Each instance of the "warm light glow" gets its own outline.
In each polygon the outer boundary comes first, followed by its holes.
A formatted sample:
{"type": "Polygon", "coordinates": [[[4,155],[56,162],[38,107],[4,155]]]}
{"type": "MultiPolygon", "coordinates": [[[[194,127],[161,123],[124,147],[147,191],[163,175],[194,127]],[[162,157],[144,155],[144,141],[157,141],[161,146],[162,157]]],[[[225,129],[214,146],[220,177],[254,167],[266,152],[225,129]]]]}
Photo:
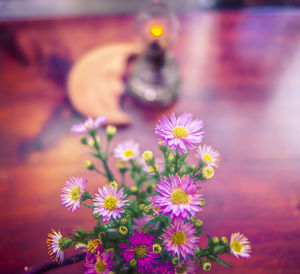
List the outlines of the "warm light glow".
{"type": "Polygon", "coordinates": [[[151,28],[151,34],[155,37],[157,38],[163,35],[163,28],[161,26],[157,25],[153,26],[151,28]]]}

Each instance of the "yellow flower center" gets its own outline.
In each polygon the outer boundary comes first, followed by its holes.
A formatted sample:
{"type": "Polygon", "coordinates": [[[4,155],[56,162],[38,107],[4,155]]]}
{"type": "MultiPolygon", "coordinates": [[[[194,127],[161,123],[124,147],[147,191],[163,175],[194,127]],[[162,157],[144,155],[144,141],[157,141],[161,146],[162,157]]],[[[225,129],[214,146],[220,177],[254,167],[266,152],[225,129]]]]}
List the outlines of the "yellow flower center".
{"type": "Polygon", "coordinates": [[[128,149],[124,151],[124,156],[127,158],[133,157],[134,155],[134,151],[132,149],[128,149]]]}
{"type": "Polygon", "coordinates": [[[93,123],[92,121],[88,121],[86,122],[85,123],[85,127],[87,128],[92,127],[93,123]]]}
{"type": "Polygon", "coordinates": [[[148,254],[149,253],[148,249],[146,245],[140,245],[136,247],[135,246],[134,250],[137,257],[141,259],[145,258],[148,254]]]}
{"type": "Polygon", "coordinates": [[[186,234],[182,231],[178,231],[173,234],[171,239],[173,243],[180,246],[184,244],[186,241],[186,234]]]}
{"type": "Polygon", "coordinates": [[[186,127],[180,126],[176,126],[173,130],[173,134],[176,138],[180,139],[185,138],[189,136],[189,133],[186,127]]]}
{"type": "Polygon", "coordinates": [[[71,198],[73,201],[77,201],[79,198],[81,194],[81,190],[80,187],[76,187],[72,189],[71,194],[71,198]]]}
{"type": "Polygon", "coordinates": [[[109,195],[105,197],[105,201],[104,204],[105,208],[111,210],[115,209],[117,204],[119,203],[118,199],[115,199],[117,198],[110,196],[112,195],[109,195]]]}
{"type": "Polygon", "coordinates": [[[211,164],[213,160],[212,157],[208,154],[204,154],[203,156],[203,160],[206,161],[210,162],[211,164]]]}
{"type": "Polygon", "coordinates": [[[106,270],[107,266],[106,268],[106,263],[104,261],[100,260],[96,262],[95,265],[95,269],[97,273],[102,273],[106,270]]]}
{"type": "Polygon", "coordinates": [[[182,274],[180,273],[185,273],[187,269],[187,266],[185,265],[183,265],[177,268],[176,269],[176,273],[182,274]]]}
{"type": "Polygon", "coordinates": [[[172,200],[173,204],[179,205],[177,204],[185,204],[189,203],[189,195],[185,193],[182,189],[174,189],[171,195],[171,202],[172,200]]]}
{"type": "Polygon", "coordinates": [[[231,245],[231,246],[234,251],[238,253],[241,252],[242,248],[242,246],[240,242],[236,240],[234,240],[231,245]]]}

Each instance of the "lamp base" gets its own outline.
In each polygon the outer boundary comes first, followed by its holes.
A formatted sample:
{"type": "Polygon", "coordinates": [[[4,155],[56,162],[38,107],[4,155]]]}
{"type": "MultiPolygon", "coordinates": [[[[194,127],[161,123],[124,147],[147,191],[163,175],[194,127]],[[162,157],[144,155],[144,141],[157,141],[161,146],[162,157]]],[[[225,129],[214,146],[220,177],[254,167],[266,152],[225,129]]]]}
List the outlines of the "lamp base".
{"type": "Polygon", "coordinates": [[[135,60],[131,66],[129,73],[129,78],[127,84],[129,93],[141,103],[148,106],[154,106],[161,107],[168,106],[174,102],[177,96],[178,92],[180,79],[179,76],[178,67],[175,59],[168,55],[166,55],[164,64],[160,67],[153,66],[145,56],[141,56],[135,60]]]}

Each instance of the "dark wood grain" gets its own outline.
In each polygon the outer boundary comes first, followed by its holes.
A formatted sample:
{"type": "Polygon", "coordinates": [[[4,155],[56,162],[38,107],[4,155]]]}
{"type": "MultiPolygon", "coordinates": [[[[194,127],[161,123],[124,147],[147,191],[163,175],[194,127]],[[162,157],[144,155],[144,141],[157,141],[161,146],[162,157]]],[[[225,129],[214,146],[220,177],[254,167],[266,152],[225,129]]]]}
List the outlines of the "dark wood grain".
{"type": "MultiPolygon", "coordinates": [[[[214,146],[222,155],[222,162],[213,180],[203,186],[207,205],[201,216],[206,230],[211,236],[220,235],[230,236],[232,232],[240,231],[248,236],[253,245],[253,256],[246,260],[240,260],[228,255],[223,258],[233,265],[232,273],[300,273],[300,168],[300,122],[300,10],[249,10],[229,12],[209,12],[186,14],[180,16],[181,27],[173,51],[179,63],[182,77],[180,97],[176,104],[165,110],[150,110],[139,107],[127,100],[123,109],[134,117],[132,127],[120,130],[114,144],[130,137],[140,142],[142,149],[152,149],[158,153],[154,131],[155,122],[164,114],[179,113],[187,110],[195,113],[196,117],[205,121],[205,142],[214,146]]],[[[70,176],[87,176],[89,190],[93,192],[105,181],[97,175],[84,169],[83,161],[89,158],[88,152],[69,131],[71,125],[82,118],[71,108],[66,97],[65,80],[72,65],[81,55],[93,48],[111,42],[126,42],[135,40],[133,17],[124,16],[109,16],[100,18],[84,18],[6,22],[1,23],[0,44],[0,206],[1,218],[0,273],[20,273],[25,266],[35,265],[49,261],[45,242],[48,233],[52,227],[67,236],[77,224],[89,229],[95,223],[88,210],[83,208],[72,215],[60,205],[59,196],[65,180],[70,176]]],[[[83,263],[52,271],[54,273],[82,273],[83,263]]],[[[222,266],[213,266],[212,273],[226,273],[230,271],[222,266]]],[[[72,251],[67,251],[67,256],[73,255],[72,251]]]]}

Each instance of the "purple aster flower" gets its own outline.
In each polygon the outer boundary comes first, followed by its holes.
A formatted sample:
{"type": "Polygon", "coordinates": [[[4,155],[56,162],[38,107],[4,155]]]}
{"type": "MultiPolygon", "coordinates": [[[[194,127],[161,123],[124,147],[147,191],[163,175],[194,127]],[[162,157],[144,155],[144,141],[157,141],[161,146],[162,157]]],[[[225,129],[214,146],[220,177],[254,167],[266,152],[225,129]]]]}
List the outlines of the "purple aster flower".
{"type": "Polygon", "coordinates": [[[238,232],[239,233],[234,233],[231,235],[231,239],[230,244],[231,253],[238,258],[241,257],[246,257],[244,258],[250,257],[251,249],[250,243],[248,239],[242,234],[238,232]]]}
{"type": "Polygon", "coordinates": [[[119,244],[119,248],[126,249],[120,253],[120,254],[129,265],[130,260],[134,258],[137,260],[137,264],[138,272],[144,272],[149,273],[153,271],[154,266],[158,263],[156,259],[160,257],[160,254],[155,254],[152,249],[152,246],[155,242],[155,236],[151,236],[143,232],[134,231],[134,236],[132,233],[129,239],[129,244],[119,244]]]}
{"type": "Polygon", "coordinates": [[[93,120],[94,119],[90,117],[89,116],[85,122],[74,125],[71,127],[71,131],[77,133],[79,136],[83,134],[87,131],[91,130],[96,129],[102,124],[106,121],[106,117],[105,116],[101,116],[93,120]]]}
{"type": "Polygon", "coordinates": [[[179,263],[176,267],[176,273],[192,274],[196,273],[196,265],[195,261],[192,260],[188,257],[187,259],[179,263]]]}
{"type": "Polygon", "coordinates": [[[177,219],[166,229],[161,237],[163,240],[162,244],[165,248],[166,251],[179,258],[181,257],[185,259],[190,255],[194,255],[193,250],[196,249],[196,245],[199,239],[195,236],[196,232],[192,223],[184,223],[184,220],[180,219],[177,219]]]}
{"type": "Polygon", "coordinates": [[[85,274],[96,274],[100,273],[107,274],[111,271],[113,270],[113,266],[112,255],[111,253],[104,253],[94,255],[90,260],[87,259],[84,266],[85,268],[85,274]]]}
{"type": "Polygon", "coordinates": [[[159,208],[158,211],[164,215],[170,215],[171,219],[180,218],[187,219],[190,215],[195,216],[196,212],[202,211],[201,204],[199,198],[202,196],[199,192],[201,187],[193,182],[195,181],[188,176],[181,178],[176,174],[175,176],[170,175],[170,181],[165,177],[159,182],[157,184],[155,191],[160,195],[153,196],[152,201],[155,207],[159,208]]]}
{"type": "Polygon", "coordinates": [[[139,155],[139,144],[135,142],[132,140],[128,140],[124,142],[119,144],[118,144],[114,150],[114,156],[119,159],[125,161],[127,161],[137,159],[137,158],[139,155]]]}
{"type": "Polygon", "coordinates": [[[194,145],[199,144],[202,140],[204,132],[200,132],[200,130],[204,125],[203,121],[199,120],[192,120],[194,114],[187,112],[185,112],[177,118],[173,112],[169,118],[165,116],[159,121],[155,128],[155,133],[161,137],[158,141],[162,141],[161,145],[168,145],[172,150],[177,150],[180,155],[187,152],[187,149],[194,150],[194,145]]]}
{"type": "Polygon", "coordinates": [[[94,214],[98,213],[103,219],[103,221],[110,221],[111,218],[116,219],[121,217],[119,213],[123,213],[126,211],[122,208],[125,206],[128,206],[128,200],[125,200],[125,199],[127,195],[123,193],[124,189],[122,188],[118,190],[114,186],[110,185],[105,185],[102,189],[98,187],[98,193],[95,194],[94,205],[95,206],[94,210],[94,214]]]}
{"type": "Polygon", "coordinates": [[[220,156],[219,152],[215,151],[212,147],[207,145],[202,145],[204,146],[199,146],[196,151],[196,158],[200,159],[201,160],[206,164],[210,166],[213,166],[218,167],[218,165],[220,161],[220,156]]]}
{"type": "Polygon", "coordinates": [[[175,270],[172,265],[169,261],[165,264],[164,264],[163,260],[159,265],[156,266],[154,270],[154,274],[175,274],[175,270]]]}
{"type": "Polygon", "coordinates": [[[62,238],[63,238],[59,230],[57,233],[53,228],[51,233],[48,233],[47,243],[48,249],[48,253],[53,261],[57,262],[58,263],[62,263],[64,259],[64,253],[61,244],[62,238]]]}
{"type": "Polygon", "coordinates": [[[73,178],[69,178],[69,180],[65,182],[65,186],[62,190],[61,201],[62,205],[64,206],[73,212],[75,212],[80,206],[81,197],[82,197],[86,188],[87,180],[83,180],[85,179],[81,177],[71,177],[73,178]]]}

